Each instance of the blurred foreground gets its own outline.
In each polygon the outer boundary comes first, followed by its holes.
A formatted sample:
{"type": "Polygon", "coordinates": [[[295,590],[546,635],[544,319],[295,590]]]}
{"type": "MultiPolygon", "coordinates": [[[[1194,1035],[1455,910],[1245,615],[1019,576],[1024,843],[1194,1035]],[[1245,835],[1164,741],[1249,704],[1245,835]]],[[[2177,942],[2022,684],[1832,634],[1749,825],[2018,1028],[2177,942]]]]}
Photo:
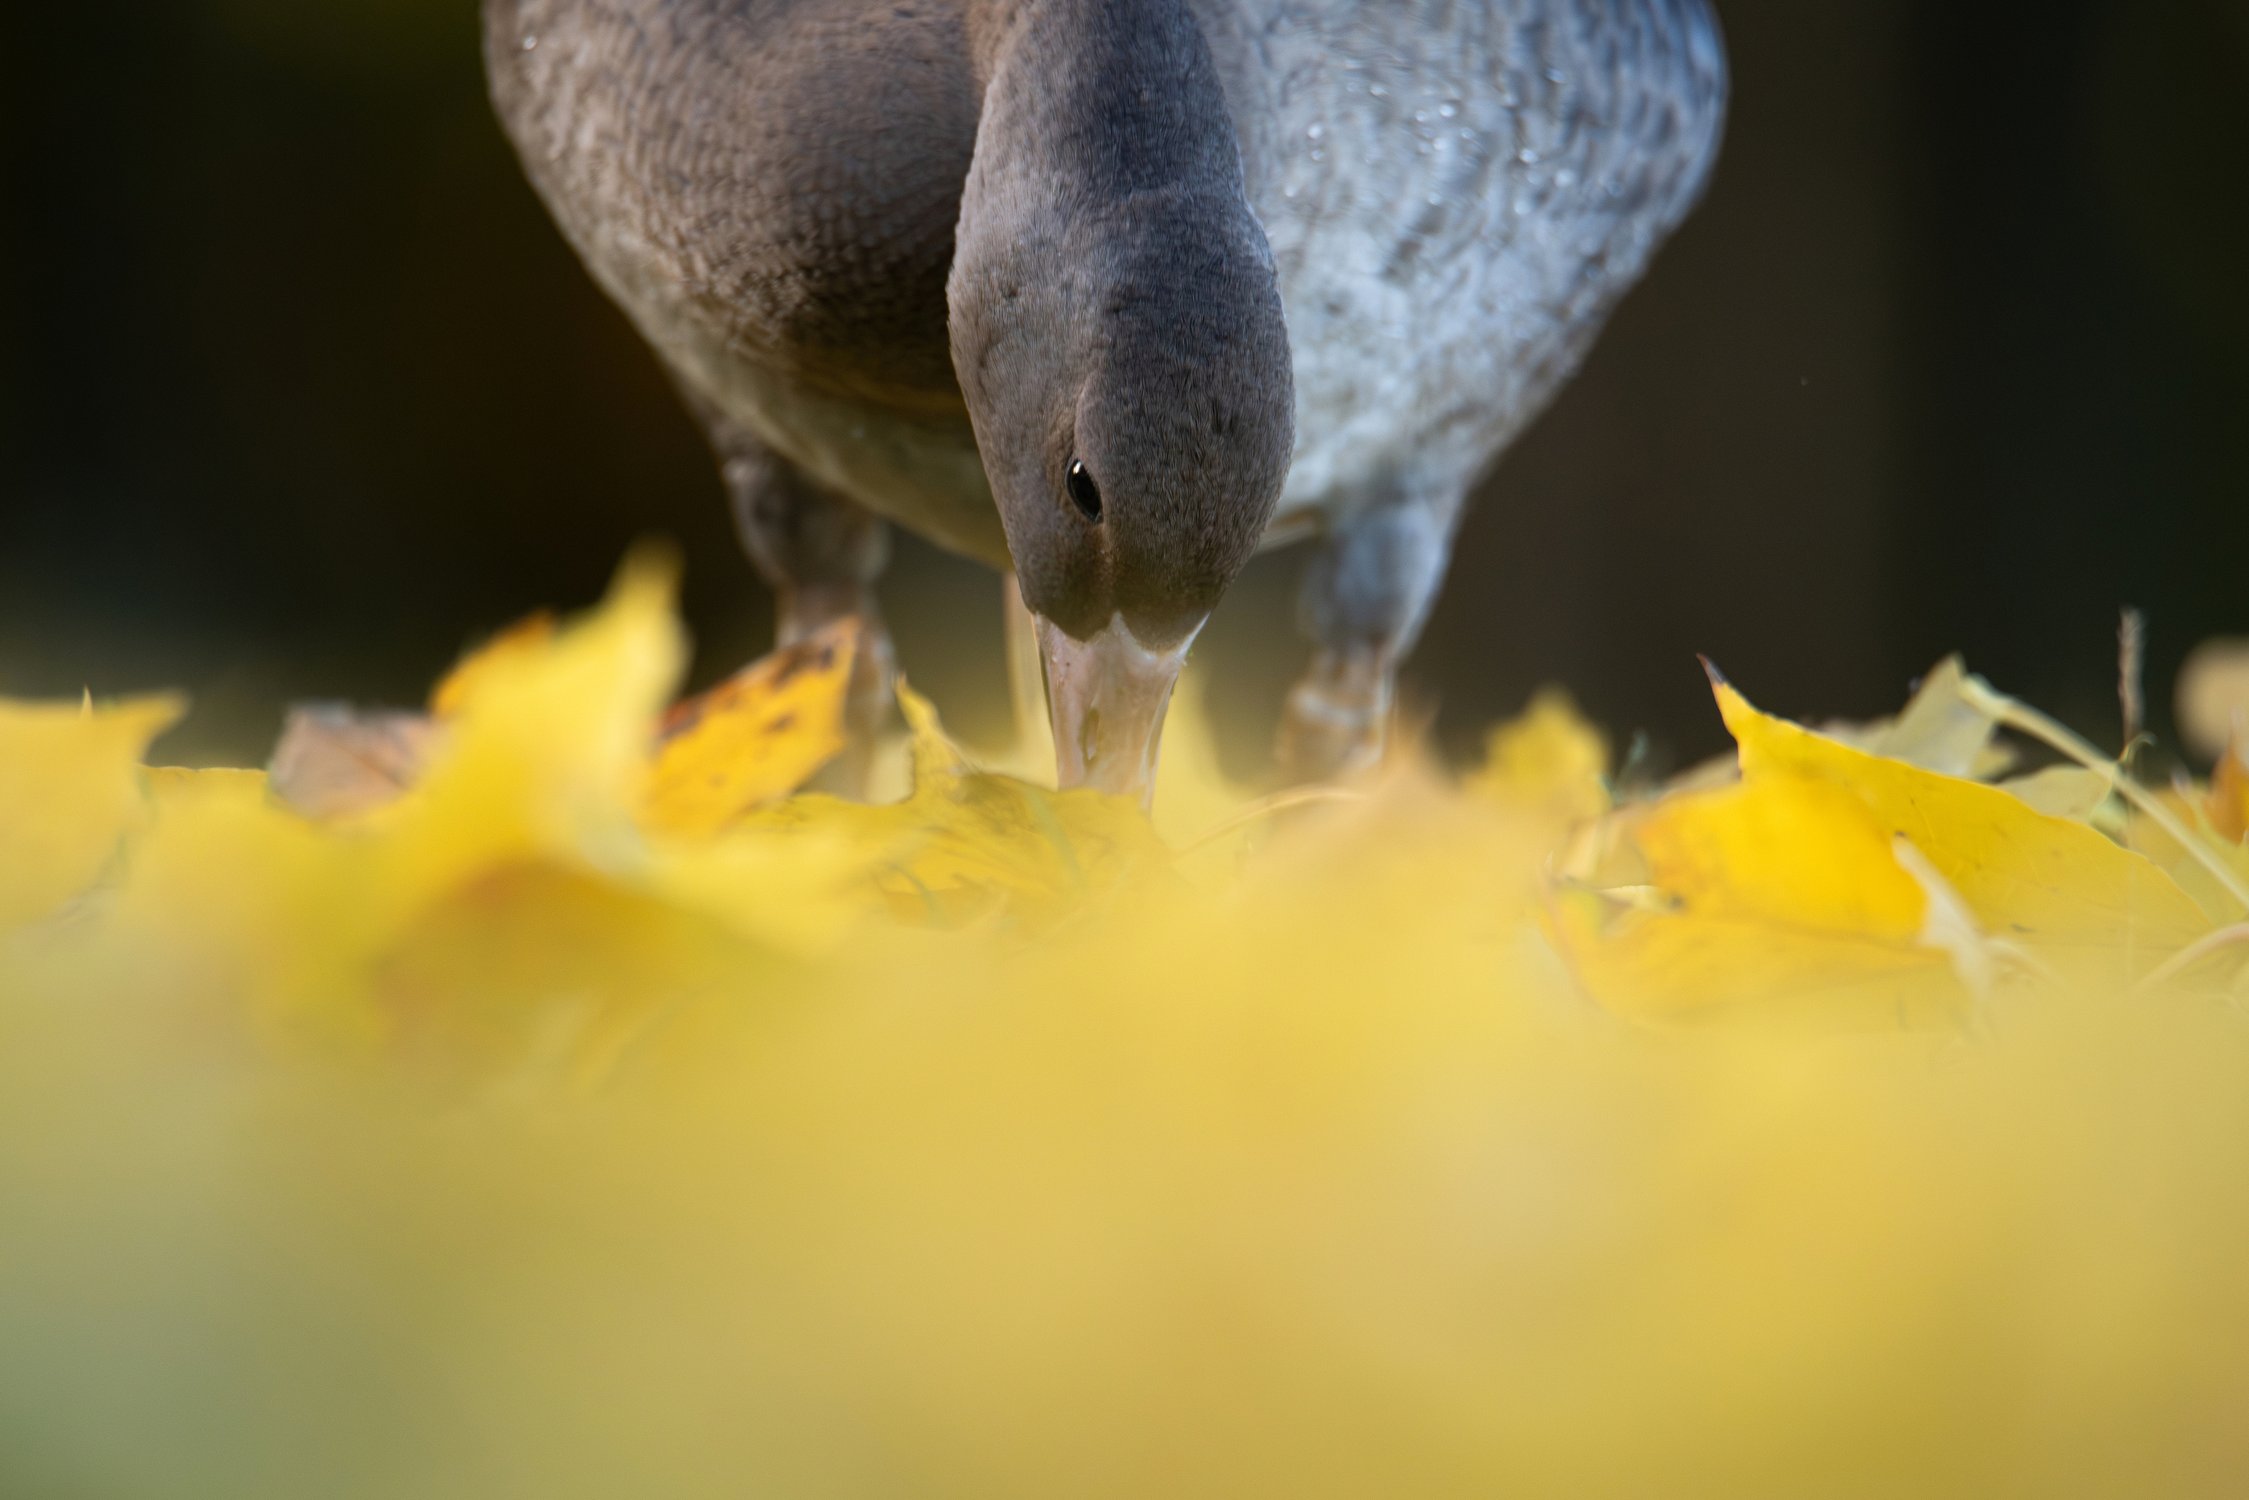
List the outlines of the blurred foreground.
{"type": "Polygon", "coordinates": [[[176,704],[0,707],[0,1494],[33,1496],[1120,1495],[2230,1495],[2249,1468],[2249,1063],[2232,926],[2249,916],[2249,772],[2229,757],[2213,784],[2144,793],[2098,763],[2020,775],[2001,730],[2042,723],[1948,665],[1896,721],[1813,735],[1717,688],[1740,764],[1644,786],[1557,700],[1496,734],[1483,768],[1458,781],[1410,759],[1359,800],[1275,809],[1224,785],[1192,715],[1171,730],[1156,831],[1127,807],[970,768],[915,699],[910,797],[888,808],[787,796],[822,758],[850,647],[765,668],[657,726],[685,658],[663,577],[635,568],[588,620],[506,636],[447,683],[373,793],[296,811],[257,773],[140,770],[176,704]]]}

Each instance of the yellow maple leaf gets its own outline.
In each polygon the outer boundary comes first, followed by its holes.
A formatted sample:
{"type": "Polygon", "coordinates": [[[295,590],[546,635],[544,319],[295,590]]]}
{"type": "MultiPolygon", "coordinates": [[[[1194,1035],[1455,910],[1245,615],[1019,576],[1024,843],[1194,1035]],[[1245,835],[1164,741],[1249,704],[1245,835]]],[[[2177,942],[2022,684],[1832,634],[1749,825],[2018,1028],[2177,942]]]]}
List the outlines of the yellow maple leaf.
{"type": "Polygon", "coordinates": [[[676,706],[667,717],[641,812],[644,824],[653,832],[675,836],[706,836],[721,831],[755,807],[794,792],[846,746],[845,706],[852,672],[865,639],[864,623],[851,617],[765,657],[709,693],[676,706]]]}
{"type": "Polygon", "coordinates": [[[2039,947],[2117,950],[2136,971],[2208,932],[2212,920],[2163,868],[2081,822],[2043,812],[2000,788],[1927,770],[1849,746],[1754,708],[1736,689],[1713,673],[1713,686],[1728,729],[1736,738],[1744,781],[1753,782],[1775,773],[1822,778],[1852,791],[1887,830],[1911,842],[1994,936],[2039,947]]]}
{"type": "MultiPolygon", "coordinates": [[[[794,1491],[1141,1495],[1208,1473],[1240,1494],[1812,1494],[1846,1471],[1880,1494],[2231,1495],[2240,1485],[2249,1296],[2229,1249],[2249,1236],[2249,1052],[2226,1006],[2134,1001],[2114,983],[2107,944],[2146,941],[2141,868],[2074,817],[2113,781],[2097,770],[2002,790],[1931,772],[1988,766],[1982,728],[1928,707],[1874,754],[1728,704],[1743,775],[1608,810],[1595,734],[1548,706],[1513,726],[1474,795],[1409,756],[1349,805],[1277,821],[1189,886],[1133,803],[1037,787],[972,763],[910,692],[912,794],[891,808],[805,795],[673,836],[647,817],[665,753],[654,732],[681,660],[665,576],[639,566],[597,612],[495,650],[448,691],[431,766],[386,807],[343,821],[299,815],[258,772],[134,772],[118,751],[81,813],[99,897],[0,941],[0,1203],[9,1207],[0,1378],[38,1441],[0,1473],[90,1475],[122,1494],[306,1492],[376,1453],[389,1492],[553,1495],[794,1491]],[[1983,1042],[1785,1035],[1953,1019],[1987,990],[1999,914],[2044,921],[1983,1042]],[[1568,820],[1630,844],[1633,888],[1552,887],[1568,820]],[[1542,897],[1564,955],[1621,1024],[1578,1003],[1532,920],[1542,897]],[[181,1422],[218,1411],[280,1412],[271,1422],[181,1422]]],[[[0,737],[0,837],[83,766],[0,737]]],[[[755,675],[719,705],[754,742],[791,689],[755,675]]],[[[2165,822],[2201,847],[2198,788],[2162,793],[2165,822]]]]}
{"type": "MultiPolygon", "coordinates": [[[[489,978],[513,960],[535,966],[602,940],[596,924],[561,920],[571,905],[557,899],[543,949],[497,918],[482,928],[492,958],[482,978],[457,941],[461,912],[494,912],[494,892],[566,890],[571,876],[630,889],[645,880],[651,858],[636,820],[650,756],[651,728],[679,673],[685,650],[671,608],[672,573],[646,558],[626,565],[602,609],[493,660],[459,696],[422,777],[394,800],[340,824],[307,819],[272,795],[261,778],[203,772],[165,782],[148,833],[137,842],[101,944],[117,961],[162,976],[168,991],[226,996],[255,1022],[293,1033],[372,1040],[400,1034],[431,943],[456,955],[457,1004],[501,1003],[510,988],[489,978]]],[[[629,974],[582,965],[573,985],[596,998],[621,996],[636,983],[629,974]]]]}
{"type": "MultiPolygon", "coordinates": [[[[675,705],[663,719],[640,813],[650,832],[677,837],[709,836],[752,807],[794,792],[845,746],[844,697],[865,634],[862,622],[846,619],[802,642],[775,651],[709,692],[675,705]]],[[[429,713],[372,713],[332,706],[303,707],[291,713],[271,766],[273,791],[309,817],[342,822],[397,802],[422,779],[462,717],[480,701],[550,659],[563,628],[550,612],[525,618],[467,655],[432,692],[429,713]]]]}
{"type": "Polygon", "coordinates": [[[173,697],[151,697],[108,706],[0,702],[0,932],[46,918],[92,885],[144,808],[140,762],[149,744],[184,713],[184,702],[173,697]]]}
{"type": "Polygon", "coordinates": [[[492,657],[458,692],[448,735],[421,782],[391,810],[386,826],[401,890],[443,890],[459,874],[508,859],[554,859],[594,868],[631,869],[646,857],[637,822],[650,777],[652,728],[685,667],[685,641],[672,609],[677,570],[667,561],[644,555],[627,562],[601,608],[544,638],[492,657]]]}
{"type": "Polygon", "coordinates": [[[1652,883],[1643,891],[1619,894],[1566,892],[1551,912],[1554,933],[1590,994],[1617,1013],[1648,1020],[1680,1020],[1782,1006],[1791,1018],[1826,1028],[1884,1027],[1955,1017],[1970,996],[1957,975],[1954,957],[1932,932],[1930,891],[1898,860],[1892,836],[1851,791],[1814,777],[1776,774],[1736,786],[1666,798],[1635,826],[1632,835],[1647,863],[1652,883]]]}
{"type": "Polygon", "coordinates": [[[1732,788],[1668,800],[1654,809],[1634,835],[1651,867],[1652,883],[1700,915],[1761,922],[1811,931],[1844,932],[1886,942],[1912,942],[1926,917],[1926,894],[1893,857],[1891,837],[1850,790],[1816,778],[1779,773],[1747,781],[1732,788]]]}
{"type": "Polygon", "coordinates": [[[991,914],[1051,920],[1082,898],[1129,875],[1168,866],[1168,853],[1136,802],[1087,790],[1060,792],[976,769],[943,731],[934,707],[901,681],[898,700],[911,730],[912,793],[904,802],[875,808],[816,794],[799,797],[744,820],[743,829],[783,830],[841,839],[861,852],[888,907],[898,915],[949,926],[991,914]]]}
{"type": "MultiPolygon", "coordinates": [[[[1729,789],[1675,793],[1633,821],[1629,836],[1647,866],[1648,887],[1625,898],[1573,892],[1556,901],[1549,920],[1581,979],[1601,1001],[1630,1015],[1678,1017],[1781,1000],[1840,1026],[1953,1015],[1991,980],[1994,940],[2036,950],[2075,950],[2094,967],[2122,958],[2124,976],[2136,977],[2211,930],[2211,918],[2162,867],[2074,818],[2055,815],[2008,791],[1874,752],[1762,713],[1713,672],[1717,703],[1738,745],[1741,782],[1729,789]]],[[[1925,692],[1906,720],[1922,726],[1915,734],[1876,736],[1966,768],[1984,753],[1989,719],[1944,714],[1925,692]]]]}

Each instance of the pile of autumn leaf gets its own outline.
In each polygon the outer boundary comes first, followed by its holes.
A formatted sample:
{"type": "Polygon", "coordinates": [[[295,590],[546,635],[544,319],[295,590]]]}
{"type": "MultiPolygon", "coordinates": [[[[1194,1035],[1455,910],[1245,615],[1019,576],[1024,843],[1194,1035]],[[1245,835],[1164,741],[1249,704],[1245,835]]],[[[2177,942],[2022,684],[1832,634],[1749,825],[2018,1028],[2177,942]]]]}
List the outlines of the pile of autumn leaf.
{"type": "Polygon", "coordinates": [[[800,789],[837,753],[856,640],[848,626],[764,661],[706,698],[671,706],[684,655],[663,569],[638,565],[586,619],[526,624],[465,661],[421,714],[301,717],[270,773],[142,768],[177,702],[0,707],[0,1493],[194,1496],[1396,1494],[2238,1495],[2249,1439],[2249,1041],[2239,1004],[2249,909],[2249,769],[2155,790],[1949,663],[1893,722],[1816,732],[1765,714],[1712,674],[1739,758],[1659,786],[1618,785],[1601,738],[1553,697],[1495,733],[1485,763],[1455,779],[1412,755],[1352,794],[1261,803],[1224,784],[1189,704],[1169,734],[1158,815],[974,766],[909,691],[910,776],[899,801],[859,804],[800,789]],[[2031,775],[2014,763],[2037,740],[2068,755],[2031,775]]]}

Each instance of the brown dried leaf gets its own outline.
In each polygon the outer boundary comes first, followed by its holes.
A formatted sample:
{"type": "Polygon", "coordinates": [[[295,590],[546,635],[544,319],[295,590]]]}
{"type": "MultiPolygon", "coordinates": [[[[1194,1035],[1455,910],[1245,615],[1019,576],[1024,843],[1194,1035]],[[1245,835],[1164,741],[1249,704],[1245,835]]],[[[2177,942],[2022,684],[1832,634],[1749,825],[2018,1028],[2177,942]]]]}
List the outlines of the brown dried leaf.
{"type": "Polygon", "coordinates": [[[341,704],[302,705],[290,711],[270,765],[269,784],[274,794],[300,813],[318,820],[340,820],[363,814],[394,802],[417,782],[443,739],[443,728],[428,716],[410,712],[359,712],[341,704]]]}

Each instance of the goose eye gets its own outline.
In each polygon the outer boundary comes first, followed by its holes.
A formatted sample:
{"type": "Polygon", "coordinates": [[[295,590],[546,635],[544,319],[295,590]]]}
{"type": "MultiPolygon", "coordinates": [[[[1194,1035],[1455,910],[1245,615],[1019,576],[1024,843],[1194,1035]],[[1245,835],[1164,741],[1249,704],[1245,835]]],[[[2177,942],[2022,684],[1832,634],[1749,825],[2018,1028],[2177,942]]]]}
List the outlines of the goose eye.
{"type": "Polygon", "coordinates": [[[1103,518],[1103,504],[1099,487],[1082,461],[1073,460],[1067,473],[1066,488],[1072,502],[1088,521],[1098,524],[1103,518]]]}

